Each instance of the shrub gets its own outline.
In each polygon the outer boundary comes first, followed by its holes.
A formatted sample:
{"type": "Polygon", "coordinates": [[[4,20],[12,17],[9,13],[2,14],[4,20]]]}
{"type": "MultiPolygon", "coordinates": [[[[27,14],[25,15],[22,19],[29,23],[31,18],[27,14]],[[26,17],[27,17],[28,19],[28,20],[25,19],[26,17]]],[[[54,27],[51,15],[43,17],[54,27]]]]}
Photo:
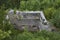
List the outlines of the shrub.
{"type": "Polygon", "coordinates": [[[40,32],[36,32],[32,33],[30,32],[26,32],[20,33],[13,37],[11,40],[60,40],[60,34],[55,32],[42,31],[40,32]]]}
{"type": "Polygon", "coordinates": [[[51,8],[44,9],[44,11],[45,15],[48,20],[51,19],[52,19],[53,16],[55,11],[57,10],[53,8],[53,7],[51,8]]]}
{"type": "Polygon", "coordinates": [[[60,28],[60,10],[56,10],[56,12],[54,12],[53,19],[52,17],[51,21],[57,28],[60,28]]]}
{"type": "Polygon", "coordinates": [[[10,36],[11,32],[10,30],[6,32],[1,30],[0,28],[0,40],[4,39],[5,38],[10,36]]]}

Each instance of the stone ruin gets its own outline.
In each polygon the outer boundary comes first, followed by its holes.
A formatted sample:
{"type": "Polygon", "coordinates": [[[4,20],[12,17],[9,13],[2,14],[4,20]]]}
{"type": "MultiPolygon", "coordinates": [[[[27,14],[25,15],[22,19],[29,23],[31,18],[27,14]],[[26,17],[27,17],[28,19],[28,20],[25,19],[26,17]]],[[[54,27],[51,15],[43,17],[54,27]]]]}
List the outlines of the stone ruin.
{"type": "Polygon", "coordinates": [[[10,22],[14,25],[14,29],[15,28],[22,31],[25,29],[29,31],[39,31],[44,30],[51,31],[52,30],[50,26],[48,21],[46,19],[43,12],[41,11],[18,11],[18,9],[15,13],[14,10],[10,10],[7,15],[6,17],[7,21],[9,18],[10,22]]]}

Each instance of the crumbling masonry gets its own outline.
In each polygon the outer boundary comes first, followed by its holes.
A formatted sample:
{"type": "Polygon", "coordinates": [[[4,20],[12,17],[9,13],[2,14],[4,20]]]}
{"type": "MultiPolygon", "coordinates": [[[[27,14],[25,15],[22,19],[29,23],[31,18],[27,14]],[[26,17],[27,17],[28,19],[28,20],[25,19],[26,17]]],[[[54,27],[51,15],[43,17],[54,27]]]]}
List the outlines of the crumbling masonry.
{"type": "Polygon", "coordinates": [[[21,31],[25,29],[29,31],[36,31],[41,30],[39,31],[44,30],[51,31],[50,25],[49,24],[44,15],[42,11],[18,11],[18,9],[15,13],[14,10],[10,10],[7,15],[6,18],[7,16],[7,21],[9,19],[10,21],[14,26],[14,28],[21,30],[21,31]],[[9,17],[9,18],[8,18],[8,17],[9,17]]]}

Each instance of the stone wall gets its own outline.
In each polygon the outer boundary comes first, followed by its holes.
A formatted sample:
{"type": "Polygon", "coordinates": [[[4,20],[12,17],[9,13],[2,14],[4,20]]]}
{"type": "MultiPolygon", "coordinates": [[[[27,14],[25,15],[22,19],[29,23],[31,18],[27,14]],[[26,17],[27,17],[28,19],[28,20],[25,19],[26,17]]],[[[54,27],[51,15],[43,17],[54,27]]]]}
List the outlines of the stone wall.
{"type": "Polygon", "coordinates": [[[47,21],[42,11],[16,11],[16,15],[14,12],[14,10],[10,10],[8,13],[9,19],[12,24],[13,24],[16,29],[23,30],[26,28],[28,31],[33,31],[42,30],[46,30],[49,31],[47,30],[51,31],[51,29],[49,25],[50,25],[47,21]]]}

